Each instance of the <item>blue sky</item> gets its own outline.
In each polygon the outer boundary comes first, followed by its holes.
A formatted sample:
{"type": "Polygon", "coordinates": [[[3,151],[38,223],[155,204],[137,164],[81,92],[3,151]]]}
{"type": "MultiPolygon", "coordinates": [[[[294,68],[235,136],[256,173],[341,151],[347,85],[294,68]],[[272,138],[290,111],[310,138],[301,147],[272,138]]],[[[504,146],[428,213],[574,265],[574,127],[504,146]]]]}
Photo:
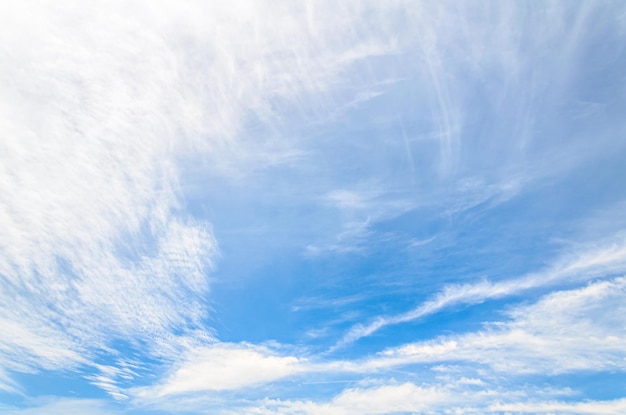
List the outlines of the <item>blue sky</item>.
{"type": "Polygon", "coordinates": [[[0,5],[0,353],[0,412],[13,415],[317,414],[626,414],[626,76],[626,6],[620,1],[471,2],[263,1],[188,1],[24,2],[0,5]]]}

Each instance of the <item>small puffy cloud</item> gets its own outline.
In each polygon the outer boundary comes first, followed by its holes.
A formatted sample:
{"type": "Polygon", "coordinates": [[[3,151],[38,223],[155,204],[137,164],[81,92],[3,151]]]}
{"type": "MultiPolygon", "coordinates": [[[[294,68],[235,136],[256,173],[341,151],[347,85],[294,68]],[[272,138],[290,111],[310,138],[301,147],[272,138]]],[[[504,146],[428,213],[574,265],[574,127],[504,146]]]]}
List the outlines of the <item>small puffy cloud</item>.
{"type": "Polygon", "coordinates": [[[302,365],[305,360],[290,356],[281,356],[264,347],[242,344],[219,343],[212,346],[199,348],[190,352],[186,359],[167,376],[163,383],[151,388],[140,388],[135,391],[138,397],[147,399],[192,392],[234,390],[278,380],[297,373],[303,370],[302,365]]]}
{"type": "Polygon", "coordinates": [[[389,385],[368,389],[350,389],[343,392],[332,400],[329,405],[324,405],[310,413],[319,414],[334,414],[339,415],[357,413],[375,415],[379,414],[423,411],[434,403],[438,403],[450,400],[450,396],[444,391],[433,388],[423,388],[410,383],[405,383],[401,385],[389,385]]]}

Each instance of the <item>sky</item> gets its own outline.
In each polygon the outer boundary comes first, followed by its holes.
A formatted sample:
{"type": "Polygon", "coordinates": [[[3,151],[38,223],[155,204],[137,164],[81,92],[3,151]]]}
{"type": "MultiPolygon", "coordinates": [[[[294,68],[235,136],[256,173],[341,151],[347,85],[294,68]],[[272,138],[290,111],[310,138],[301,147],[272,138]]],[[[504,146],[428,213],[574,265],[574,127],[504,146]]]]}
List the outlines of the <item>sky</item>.
{"type": "Polygon", "coordinates": [[[194,1],[45,1],[29,0],[0,4],[0,412],[11,415],[92,415],[603,414],[626,414],[626,3],[619,1],[357,1],[194,1]]]}

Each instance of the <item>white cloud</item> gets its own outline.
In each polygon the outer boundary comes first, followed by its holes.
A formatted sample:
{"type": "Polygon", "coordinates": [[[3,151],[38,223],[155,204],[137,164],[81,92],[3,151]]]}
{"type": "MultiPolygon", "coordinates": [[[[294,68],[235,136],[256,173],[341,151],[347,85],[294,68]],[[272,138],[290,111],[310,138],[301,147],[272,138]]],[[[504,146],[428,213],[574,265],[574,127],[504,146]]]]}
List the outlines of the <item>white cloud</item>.
{"type": "Polygon", "coordinates": [[[626,410],[626,399],[617,399],[619,400],[606,401],[568,402],[560,402],[556,401],[550,402],[527,402],[504,404],[497,404],[489,407],[490,412],[502,412],[516,414],[524,414],[528,413],[535,414],[579,414],[608,415],[618,415],[623,414],[626,410]]]}
{"type": "Polygon", "coordinates": [[[458,362],[486,365],[496,371],[509,374],[530,373],[553,374],[589,370],[596,371],[611,370],[626,371],[626,328],[620,318],[626,311],[626,277],[594,283],[577,290],[559,291],[549,295],[534,304],[513,309],[510,314],[513,320],[488,324],[485,330],[466,334],[445,337],[435,340],[405,345],[382,352],[380,357],[362,363],[362,367],[382,368],[413,363],[458,362]]]}
{"type": "Polygon", "coordinates": [[[40,400],[36,402],[32,406],[19,408],[10,407],[8,406],[4,407],[0,405],[0,410],[7,415],[48,415],[52,414],[75,415],[82,415],[86,414],[95,415],[115,415],[121,413],[117,410],[111,409],[102,401],[90,399],[78,399],[64,398],[62,399],[52,399],[40,400]]]}
{"type": "Polygon", "coordinates": [[[20,389],[19,385],[12,379],[10,375],[6,373],[4,369],[0,369],[0,391],[11,393],[19,393],[20,389]]]}
{"type": "Polygon", "coordinates": [[[215,345],[200,348],[190,351],[184,360],[174,367],[161,384],[152,387],[135,389],[134,393],[138,398],[146,400],[157,399],[170,395],[206,391],[219,391],[239,389],[279,380],[302,371],[302,365],[305,361],[296,357],[279,355],[264,347],[242,344],[215,343],[215,345]]]}
{"type": "Polygon", "coordinates": [[[9,371],[72,368],[79,364],[92,364],[96,353],[110,353],[109,345],[116,339],[147,345],[147,353],[170,359],[183,349],[205,343],[212,333],[202,322],[207,313],[208,271],[218,250],[209,225],[189,217],[182,211],[180,176],[184,163],[200,161],[222,174],[240,174],[299,155],[290,143],[240,134],[248,123],[257,119],[269,126],[281,123],[279,102],[291,107],[328,90],[347,67],[366,57],[391,53],[397,46],[384,27],[363,37],[367,25],[358,16],[369,12],[385,14],[386,10],[347,3],[339,9],[330,2],[311,5],[276,2],[270,5],[240,0],[226,4],[195,2],[97,2],[87,6],[64,1],[52,3],[36,1],[2,5],[0,39],[5,46],[0,54],[0,135],[0,279],[1,325],[11,334],[0,341],[0,365],[9,371]],[[280,25],[272,18],[281,15],[280,25]]]}
{"type": "MultiPolygon", "coordinates": [[[[333,366],[305,364],[301,358],[279,355],[258,347],[213,344],[210,329],[203,324],[209,287],[206,275],[218,250],[209,225],[182,213],[181,171],[185,162],[197,158],[221,174],[236,176],[301,157],[297,143],[258,134],[241,135],[250,123],[272,128],[300,110],[296,119],[312,122],[325,118],[311,113],[333,113],[337,107],[372,98],[381,92],[360,91],[339,100],[335,92],[345,70],[368,57],[388,55],[419,42],[420,72],[430,78],[433,117],[444,171],[451,170],[460,148],[463,117],[459,101],[451,92],[459,86],[448,69],[454,58],[441,55],[451,44],[449,28],[465,21],[464,13],[444,19],[442,7],[394,3],[388,10],[374,4],[325,2],[311,3],[237,1],[225,3],[179,2],[98,2],[91,4],[34,1],[3,5],[0,20],[0,178],[0,331],[11,334],[0,339],[0,388],[16,390],[7,372],[70,368],[80,364],[94,364],[94,355],[110,352],[114,339],[149,345],[146,352],[173,362],[183,352],[197,352],[175,367],[161,385],[136,392],[164,395],[193,391],[238,389],[276,380],[305,371],[321,371],[333,366]],[[192,375],[195,364],[205,369],[203,377],[192,375]],[[405,34],[397,28],[409,16],[405,34]]],[[[420,308],[400,316],[384,318],[347,336],[347,343],[389,324],[411,320],[453,304],[478,302],[537,286],[545,273],[522,281],[453,287],[420,308]]],[[[369,217],[380,218],[408,209],[404,201],[382,204],[354,192],[329,193],[340,209],[358,211],[347,223],[333,250],[352,246],[348,242],[368,235],[369,217]]],[[[505,37],[494,36],[488,31],[464,40],[460,55],[479,66],[493,60],[472,45],[495,45],[511,53],[518,27],[512,24],[505,37]]],[[[488,348],[469,336],[452,343],[418,345],[400,358],[449,359],[466,342],[466,359],[476,359],[470,351],[488,348]]],[[[566,264],[554,275],[568,276],[623,263],[624,246],[566,264]]],[[[121,371],[95,366],[102,374],[89,379],[114,395],[125,393],[116,385],[121,371]]],[[[428,392],[409,384],[369,391],[381,399],[408,399],[405,394],[420,390],[428,401],[428,392]]],[[[377,410],[361,391],[351,390],[335,398],[335,409],[370,402],[364,410],[377,410]]],[[[516,82],[526,66],[505,59],[497,64],[516,69],[507,81],[516,82]]],[[[512,323],[494,339],[510,345],[516,338],[512,323]]],[[[514,17],[507,6],[494,13],[506,28],[514,17]]],[[[351,81],[346,89],[368,86],[372,80],[366,76],[351,81]]],[[[59,402],[52,405],[68,405],[63,413],[74,411],[74,403],[59,402]]],[[[517,328],[536,336],[538,328],[517,328]]],[[[469,196],[468,205],[486,200],[469,196]]],[[[386,362],[365,365],[366,371],[386,362]]],[[[562,25],[563,11],[554,13],[562,25]]],[[[583,353],[573,347],[570,357],[583,353]]],[[[582,23],[572,32],[579,37],[582,23]]],[[[526,104],[521,119],[528,119],[526,104]]],[[[568,57],[575,52],[569,42],[568,57]]],[[[555,23],[555,34],[564,27],[555,23]]],[[[551,38],[540,32],[537,39],[551,38]]]]}
{"type": "MultiPolygon", "coordinates": [[[[153,386],[138,388],[126,391],[140,401],[157,403],[172,395],[195,394],[205,391],[239,391],[286,379],[333,376],[340,374],[385,374],[402,367],[422,365],[422,373],[426,376],[430,371],[426,365],[446,363],[459,365],[459,379],[441,377],[441,387],[476,387],[486,394],[490,385],[475,377],[477,373],[510,378],[523,374],[535,374],[550,375],[583,371],[626,371],[626,328],[621,320],[626,310],[626,277],[597,282],[576,290],[556,291],[533,304],[520,306],[509,311],[510,320],[488,323],[480,331],[448,336],[387,349],[370,358],[345,360],[332,360],[308,359],[253,345],[220,343],[195,349],[173,366],[162,380],[153,386]]],[[[363,406],[375,411],[377,407],[356,392],[350,392],[335,399],[333,406],[339,413],[354,404],[351,398],[363,400],[363,406]]],[[[429,402],[430,397],[440,397],[440,389],[429,389],[429,393],[420,389],[418,396],[422,396],[424,401],[397,400],[411,405],[413,411],[420,410],[419,402],[429,402]]],[[[379,394],[396,397],[411,388],[393,389],[382,389],[379,394]]],[[[380,408],[394,408],[389,404],[381,404],[380,408]]],[[[376,395],[370,391],[362,396],[376,395]]]]}
{"type": "Polygon", "coordinates": [[[416,413],[441,414],[528,413],[579,413],[618,414],[624,407],[624,400],[602,401],[590,401],[573,403],[556,400],[570,394],[566,390],[524,388],[508,390],[500,388],[490,388],[480,382],[467,382],[461,379],[447,384],[427,385],[420,385],[410,382],[400,383],[389,381],[373,386],[362,386],[346,389],[329,400],[306,401],[296,400],[287,401],[267,399],[256,402],[254,406],[244,406],[221,412],[227,414],[257,414],[261,415],[278,414],[316,415],[321,414],[339,415],[357,413],[372,415],[416,413]],[[476,386],[484,386],[478,390],[476,386]]]}
{"type": "Polygon", "coordinates": [[[363,414],[378,414],[400,412],[413,412],[423,410],[427,408],[435,402],[439,402],[451,399],[446,393],[433,388],[429,389],[421,388],[409,383],[396,386],[384,386],[372,389],[358,390],[346,390],[332,400],[330,407],[334,408],[327,412],[323,411],[317,411],[320,413],[328,413],[347,414],[354,413],[354,410],[363,414]]]}
{"type": "Polygon", "coordinates": [[[335,211],[331,214],[339,213],[340,219],[340,231],[331,237],[333,242],[324,241],[323,243],[307,245],[306,252],[310,257],[329,253],[333,254],[360,253],[366,252],[372,245],[374,239],[384,239],[385,235],[377,235],[370,227],[377,222],[398,216],[416,207],[416,202],[404,194],[395,194],[396,192],[385,189],[380,183],[366,182],[360,184],[353,189],[336,189],[328,192],[319,202],[325,207],[330,207],[335,211]]]}
{"type": "Polygon", "coordinates": [[[444,401],[450,401],[451,396],[444,391],[433,388],[423,388],[410,383],[406,383],[399,385],[387,386],[365,389],[351,389],[345,390],[337,396],[328,404],[323,404],[306,411],[311,414],[334,414],[339,415],[357,413],[370,415],[391,413],[414,412],[425,410],[435,403],[440,403],[444,401]]]}
{"type": "Polygon", "coordinates": [[[364,325],[360,324],[352,327],[331,350],[335,350],[346,346],[361,338],[369,336],[386,326],[409,322],[438,312],[446,308],[461,304],[478,304],[491,299],[501,298],[521,293],[534,288],[551,286],[566,279],[571,282],[590,280],[592,278],[623,272],[626,268],[626,244],[622,236],[600,246],[585,247],[578,252],[562,257],[551,267],[542,272],[532,273],[516,279],[510,279],[499,282],[491,282],[486,280],[476,283],[446,286],[443,290],[432,298],[416,308],[407,312],[394,316],[379,316],[371,323],[364,325]]]}
{"type": "Polygon", "coordinates": [[[95,368],[101,373],[84,377],[94,385],[99,387],[104,390],[112,397],[116,400],[121,401],[126,400],[128,396],[127,392],[118,383],[123,382],[131,381],[139,377],[138,370],[143,366],[138,362],[130,362],[123,359],[115,362],[116,366],[95,364],[95,368]]]}
{"type": "Polygon", "coordinates": [[[238,413],[261,414],[287,414],[310,415],[326,414],[331,415],[340,415],[357,413],[367,415],[373,415],[414,412],[427,410],[434,405],[451,400],[452,396],[445,390],[432,387],[420,387],[412,383],[385,385],[367,388],[353,388],[345,390],[328,402],[267,400],[260,402],[257,407],[237,409],[238,413]]]}
{"type": "Polygon", "coordinates": [[[95,4],[91,7],[71,7],[70,3],[40,4],[36,2],[10,6],[1,15],[3,52],[0,88],[3,92],[0,102],[2,141],[0,179],[0,226],[5,230],[0,238],[1,308],[7,336],[3,337],[0,364],[14,370],[59,369],[87,363],[114,338],[164,338],[173,327],[196,323],[203,312],[194,300],[208,291],[205,275],[217,250],[208,225],[179,217],[175,161],[187,149],[180,133],[192,134],[193,129],[185,119],[181,83],[172,51],[149,26],[144,27],[141,21],[130,19],[118,5],[95,4]],[[190,301],[183,307],[181,297],[190,301]]]}

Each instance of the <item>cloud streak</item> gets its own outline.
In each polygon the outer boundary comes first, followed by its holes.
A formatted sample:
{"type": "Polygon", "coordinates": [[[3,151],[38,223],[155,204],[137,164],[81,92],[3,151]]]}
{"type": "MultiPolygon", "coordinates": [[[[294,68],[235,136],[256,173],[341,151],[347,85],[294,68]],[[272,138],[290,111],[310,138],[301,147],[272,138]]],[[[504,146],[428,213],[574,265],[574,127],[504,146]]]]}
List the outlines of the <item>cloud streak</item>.
{"type": "Polygon", "coordinates": [[[566,280],[570,282],[583,281],[613,273],[623,272],[626,267],[626,243],[619,237],[606,246],[598,247],[592,247],[578,254],[564,257],[552,267],[542,272],[529,274],[520,278],[495,282],[483,281],[476,283],[448,286],[429,300],[412,310],[395,316],[375,318],[373,322],[366,325],[357,325],[351,328],[336,344],[331,350],[332,351],[348,346],[361,338],[369,336],[385,327],[412,321],[437,313],[447,308],[459,305],[468,305],[479,304],[486,301],[519,294],[529,290],[553,285],[561,281],[566,280]]]}
{"type": "Polygon", "coordinates": [[[161,382],[151,386],[127,391],[135,400],[159,407],[168,397],[187,396],[205,392],[242,391],[291,380],[308,384],[307,379],[333,380],[342,375],[392,376],[394,370],[408,367],[425,379],[432,375],[434,365],[452,365],[457,367],[458,382],[451,383],[442,378],[439,386],[422,387],[411,384],[366,391],[347,390],[327,405],[302,403],[288,409],[298,413],[345,412],[351,407],[362,407],[377,413],[428,410],[432,404],[451,406],[460,395],[449,387],[475,388],[458,400],[459,405],[485,404],[478,394],[490,395],[489,385],[474,376],[485,376],[495,382],[533,374],[547,376],[569,373],[614,371],[626,373],[626,328],[620,318],[625,313],[626,278],[620,278],[592,283],[583,288],[557,291],[545,296],[535,303],[510,309],[507,320],[484,323],[484,328],[475,332],[444,336],[431,340],[389,348],[370,357],[345,360],[326,360],[317,356],[304,357],[247,344],[217,344],[196,349],[170,370],[161,382]],[[389,403],[385,396],[394,401],[389,403]]]}

